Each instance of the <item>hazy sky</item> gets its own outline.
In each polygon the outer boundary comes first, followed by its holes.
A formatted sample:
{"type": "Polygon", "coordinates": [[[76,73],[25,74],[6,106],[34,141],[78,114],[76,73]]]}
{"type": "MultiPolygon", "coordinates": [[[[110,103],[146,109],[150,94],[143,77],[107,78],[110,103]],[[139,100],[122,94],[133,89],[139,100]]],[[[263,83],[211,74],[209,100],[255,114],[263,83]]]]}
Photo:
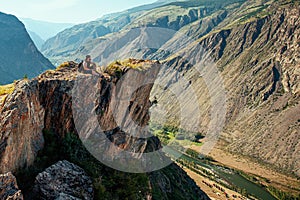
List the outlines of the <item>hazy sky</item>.
{"type": "Polygon", "coordinates": [[[20,18],[29,18],[46,21],[55,22],[65,22],[78,23],[90,21],[101,17],[102,15],[114,12],[122,11],[135,6],[151,3],[157,0],[6,0],[8,1],[2,0],[0,3],[0,11],[6,13],[15,15],[20,18]]]}

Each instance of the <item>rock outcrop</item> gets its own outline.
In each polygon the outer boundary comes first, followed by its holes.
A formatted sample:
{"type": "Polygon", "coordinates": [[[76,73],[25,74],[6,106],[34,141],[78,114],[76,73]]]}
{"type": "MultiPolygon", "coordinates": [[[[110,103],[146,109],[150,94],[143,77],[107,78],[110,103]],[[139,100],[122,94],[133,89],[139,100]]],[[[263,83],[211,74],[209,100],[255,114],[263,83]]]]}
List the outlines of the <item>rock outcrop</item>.
{"type": "Polygon", "coordinates": [[[51,166],[37,176],[34,187],[34,194],[42,199],[46,199],[50,200],[54,199],[58,200],[63,199],[67,199],[74,200],[72,199],[93,200],[93,187],[91,178],[87,176],[83,169],[65,160],[57,163],[51,166]]]}
{"type": "Polygon", "coordinates": [[[23,196],[21,192],[18,188],[17,182],[15,177],[14,176],[11,172],[8,172],[8,173],[0,175],[0,199],[3,200],[23,200],[23,196]]]}

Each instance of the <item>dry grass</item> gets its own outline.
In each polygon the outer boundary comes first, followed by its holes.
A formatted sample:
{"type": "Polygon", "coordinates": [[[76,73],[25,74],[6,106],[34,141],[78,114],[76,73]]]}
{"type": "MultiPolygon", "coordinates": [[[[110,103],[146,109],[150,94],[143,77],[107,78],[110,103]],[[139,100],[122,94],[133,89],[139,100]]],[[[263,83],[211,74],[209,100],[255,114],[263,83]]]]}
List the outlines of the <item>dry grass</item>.
{"type": "Polygon", "coordinates": [[[0,96],[10,94],[13,92],[15,87],[14,88],[14,84],[10,84],[6,85],[0,86],[0,96]]]}
{"type": "Polygon", "coordinates": [[[0,104],[2,104],[5,100],[8,94],[11,94],[14,90],[15,89],[14,84],[10,84],[6,85],[0,86],[0,104]]]}
{"type": "Polygon", "coordinates": [[[55,69],[59,70],[63,68],[68,67],[70,66],[69,62],[65,62],[61,64],[55,69]]]}

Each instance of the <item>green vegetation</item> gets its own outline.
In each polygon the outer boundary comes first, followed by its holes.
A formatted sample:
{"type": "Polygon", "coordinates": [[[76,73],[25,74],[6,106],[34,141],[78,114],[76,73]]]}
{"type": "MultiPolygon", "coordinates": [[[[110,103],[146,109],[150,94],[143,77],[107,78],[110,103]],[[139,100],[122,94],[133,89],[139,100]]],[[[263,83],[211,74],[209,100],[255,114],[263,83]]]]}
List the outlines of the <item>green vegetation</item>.
{"type": "Polygon", "coordinates": [[[261,177],[257,178],[255,176],[248,174],[245,173],[241,171],[236,171],[239,175],[244,177],[246,179],[256,184],[261,185],[261,187],[265,187],[272,195],[278,199],[283,200],[296,200],[300,199],[300,194],[297,196],[291,194],[280,190],[272,186],[268,185],[264,185],[259,179],[262,179],[266,182],[269,183],[270,183],[270,181],[266,179],[261,177]]]}
{"type": "Polygon", "coordinates": [[[178,143],[177,144],[182,146],[191,145],[201,146],[203,144],[199,142],[198,143],[198,139],[204,138],[203,137],[201,133],[196,133],[188,131],[169,125],[162,125],[151,123],[150,124],[150,129],[151,133],[159,138],[162,144],[166,145],[171,143],[172,144],[178,143]]]}
{"type": "Polygon", "coordinates": [[[295,196],[291,194],[281,191],[275,188],[275,187],[270,186],[267,188],[270,193],[278,199],[283,200],[299,200],[300,198],[300,194],[297,196],[295,196]]]}
{"type": "Polygon", "coordinates": [[[165,199],[180,200],[184,199],[197,200],[200,198],[198,197],[195,191],[198,190],[192,186],[188,179],[187,179],[181,174],[185,172],[182,172],[178,167],[171,164],[171,165],[156,172],[150,177],[152,180],[152,195],[154,200],[165,199]],[[164,177],[168,177],[168,181],[167,182],[163,187],[168,189],[162,191],[161,184],[161,183],[165,183],[164,178],[164,177]],[[162,180],[163,181],[158,181],[158,180],[162,180]]]}
{"type": "Polygon", "coordinates": [[[10,94],[14,91],[15,87],[13,82],[12,84],[4,85],[1,86],[0,84],[0,104],[2,104],[5,100],[6,99],[8,94],[10,94]]]}
{"type": "Polygon", "coordinates": [[[63,63],[59,65],[56,69],[59,70],[70,66],[69,62],[63,62],[63,63]]]}
{"type": "Polygon", "coordinates": [[[239,23],[243,23],[250,22],[252,18],[253,19],[262,18],[268,15],[269,14],[271,14],[266,11],[266,8],[268,8],[268,5],[261,5],[263,6],[259,6],[251,9],[251,12],[248,13],[239,19],[239,23]]]}
{"type": "Polygon", "coordinates": [[[231,4],[238,3],[242,3],[246,1],[244,0],[226,0],[228,1],[220,0],[213,0],[209,1],[205,0],[191,0],[189,1],[182,1],[170,3],[169,5],[174,5],[179,6],[184,8],[197,7],[201,6],[206,7],[222,8],[227,6],[231,4]]]}
{"type": "Polygon", "coordinates": [[[34,180],[38,173],[42,172],[48,167],[60,160],[64,159],[76,164],[84,169],[89,176],[93,179],[94,190],[95,194],[95,199],[136,199],[143,199],[149,191],[149,177],[145,174],[131,174],[118,171],[105,166],[97,160],[86,150],[78,136],[72,133],[66,134],[64,138],[61,138],[55,134],[49,131],[44,131],[45,144],[44,149],[39,152],[36,160],[33,166],[19,171],[16,175],[19,186],[22,191],[28,191],[28,194],[24,193],[24,197],[29,196],[34,184],[34,180]]]}
{"type": "MultiPolygon", "coordinates": [[[[186,154],[176,161],[181,165],[184,166],[199,175],[207,178],[215,182],[224,187],[237,192],[251,199],[252,198],[251,194],[249,194],[245,188],[241,188],[231,184],[229,184],[225,181],[224,181],[213,171],[207,168],[202,166],[201,163],[204,162],[200,160],[198,156],[198,153],[193,151],[194,150],[189,150],[185,153],[189,154],[193,154],[191,155],[186,155],[186,154]]],[[[206,162],[205,161],[206,164],[210,163],[210,160],[205,160],[206,162]]],[[[225,168],[227,167],[222,167],[225,168]]]]}
{"type": "Polygon", "coordinates": [[[120,77],[121,77],[125,70],[129,68],[130,69],[134,69],[142,71],[143,70],[147,68],[143,62],[145,61],[143,60],[141,60],[141,61],[129,58],[130,59],[128,59],[121,61],[117,60],[108,65],[104,70],[104,72],[109,74],[113,76],[120,77]]]}

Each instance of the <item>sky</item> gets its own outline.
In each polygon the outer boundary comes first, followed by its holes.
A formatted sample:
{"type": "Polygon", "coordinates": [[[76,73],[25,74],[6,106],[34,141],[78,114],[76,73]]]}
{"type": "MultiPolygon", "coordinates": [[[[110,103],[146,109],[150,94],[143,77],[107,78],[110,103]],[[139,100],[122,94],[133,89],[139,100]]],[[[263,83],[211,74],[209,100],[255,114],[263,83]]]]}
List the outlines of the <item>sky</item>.
{"type": "Polygon", "coordinates": [[[38,20],[51,22],[70,23],[81,23],[91,21],[101,17],[105,14],[122,11],[136,6],[152,3],[157,0],[25,0],[10,0],[6,1],[2,0],[0,3],[0,11],[8,14],[12,14],[20,18],[29,18],[38,20]]]}

